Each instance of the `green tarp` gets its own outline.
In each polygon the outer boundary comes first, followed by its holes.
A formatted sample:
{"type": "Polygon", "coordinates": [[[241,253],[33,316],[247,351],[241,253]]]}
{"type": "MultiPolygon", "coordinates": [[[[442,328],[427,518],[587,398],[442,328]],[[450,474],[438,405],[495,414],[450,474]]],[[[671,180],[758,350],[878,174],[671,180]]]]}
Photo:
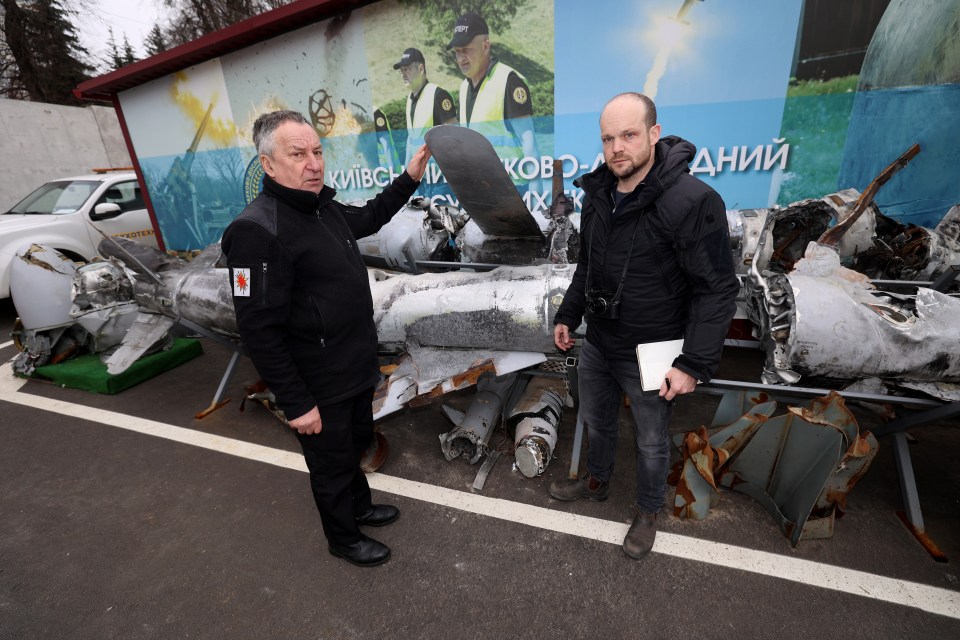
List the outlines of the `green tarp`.
{"type": "Polygon", "coordinates": [[[105,364],[101,362],[99,354],[88,354],[57,364],[38,367],[33,376],[49,379],[59,385],[104,394],[115,394],[190,360],[202,354],[202,347],[198,339],[177,338],[170,349],[142,357],[125,371],[116,375],[109,374],[105,364]]]}

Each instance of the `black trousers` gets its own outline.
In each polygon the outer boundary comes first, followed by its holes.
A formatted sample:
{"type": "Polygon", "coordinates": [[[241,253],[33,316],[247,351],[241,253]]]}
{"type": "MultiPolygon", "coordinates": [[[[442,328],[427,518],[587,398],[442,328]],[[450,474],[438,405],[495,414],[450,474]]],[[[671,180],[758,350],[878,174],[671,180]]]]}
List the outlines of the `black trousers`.
{"type": "Polygon", "coordinates": [[[373,426],[372,403],[374,389],[370,388],[349,399],[329,406],[319,407],[323,430],[318,434],[297,434],[309,472],[311,488],[321,519],[323,529],[328,542],[344,545],[355,543],[362,538],[354,518],[371,508],[371,492],[364,474],[359,467],[360,460],[373,440],[373,426]]]}

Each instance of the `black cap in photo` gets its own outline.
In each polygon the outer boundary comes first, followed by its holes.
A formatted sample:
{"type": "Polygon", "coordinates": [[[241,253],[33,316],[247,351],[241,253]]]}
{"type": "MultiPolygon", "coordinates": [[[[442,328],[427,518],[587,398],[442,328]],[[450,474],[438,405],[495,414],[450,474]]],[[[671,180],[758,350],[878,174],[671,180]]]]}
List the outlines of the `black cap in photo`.
{"type": "Polygon", "coordinates": [[[455,25],[453,37],[448,46],[448,48],[462,47],[468,44],[478,35],[489,34],[488,25],[481,16],[473,12],[468,12],[459,17],[455,25]]]}
{"type": "Polygon", "coordinates": [[[392,66],[395,70],[403,66],[418,62],[425,64],[425,60],[421,50],[414,48],[407,48],[403,53],[399,61],[392,66]]]}

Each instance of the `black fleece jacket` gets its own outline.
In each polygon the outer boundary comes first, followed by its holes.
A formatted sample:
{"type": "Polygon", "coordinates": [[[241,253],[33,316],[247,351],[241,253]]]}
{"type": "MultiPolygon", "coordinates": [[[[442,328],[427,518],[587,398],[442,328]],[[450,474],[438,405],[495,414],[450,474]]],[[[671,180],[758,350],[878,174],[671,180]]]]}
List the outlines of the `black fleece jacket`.
{"type": "Polygon", "coordinates": [[[587,319],[587,340],[611,359],[636,359],[636,344],[684,337],[683,353],[673,365],[701,381],[709,381],[718,366],[724,339],[735,311],[735,301],[739,288],[730,246],[724,204],[719,194],[689,173],[688,165],[696,153],[693,144],[671,135],[656,144],[655,163],[647,177],[613,214],[612,194],[618,181],[605,164],[574,182],[585,190],[581,221],[582,248],[574,278],[553,321],[577,329],[586,311],[585,290],[617,290],[629,254],[619,320],[587,319]]]}
{"type": "Polygon", "coordinates": [[[378,383],[377,339],[369,280],[355,239],[376,233],[410,198],[419,184],[404,172],[386,189],[363,207],[347,206],[332,200],[336,192],[325,185],[320,194],[287,188],[264,176],[263,192],[227,227],[221,242],[234,283],[234,303],[239,331],[246,351],[288,419],[298,418],[316,406],[324,406],[344,400],[378,383]],[[236,287],[238,277],[247,284],[246,295],[236,287]]]}

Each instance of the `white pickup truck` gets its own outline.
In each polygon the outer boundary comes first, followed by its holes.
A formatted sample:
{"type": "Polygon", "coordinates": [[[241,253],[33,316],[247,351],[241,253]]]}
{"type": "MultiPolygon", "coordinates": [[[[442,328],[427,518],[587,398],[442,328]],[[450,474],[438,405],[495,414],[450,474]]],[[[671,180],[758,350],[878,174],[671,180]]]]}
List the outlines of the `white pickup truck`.
{"type": "Polygon", "coordinates": [[[143,200],[139,183],[134,172],[124,171],[63,178],[44,184],[6,212],[0,213],[0,299],[9,298],[10,265],[19,248],[29,243],[38,243],[54,248],[73,260],[88,261],[97,254],[97,247],[103,238],[97,229],[108,235],[123,236],[154,247],[158,246],[154,230],[143,200]]]}

